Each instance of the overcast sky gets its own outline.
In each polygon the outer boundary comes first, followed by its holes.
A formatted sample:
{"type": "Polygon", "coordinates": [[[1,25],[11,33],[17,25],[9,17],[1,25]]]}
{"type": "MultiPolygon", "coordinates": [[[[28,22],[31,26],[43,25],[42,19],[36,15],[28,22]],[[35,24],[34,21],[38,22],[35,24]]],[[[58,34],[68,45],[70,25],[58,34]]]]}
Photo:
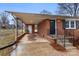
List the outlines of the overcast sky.
{"type": "Polygon", "coordinates": [[[6,10],[7,11],[12,11],[23,12],[28,13],[26,12],[31,13],[39,13],[44,9],[48,11],[52,12],[52,14],[55,14],[57,10],[58,5],[54,3],[5,3],[7,4],[3,3],[1,4],[0,2],[0,10],[1,12],[6,10]]]}

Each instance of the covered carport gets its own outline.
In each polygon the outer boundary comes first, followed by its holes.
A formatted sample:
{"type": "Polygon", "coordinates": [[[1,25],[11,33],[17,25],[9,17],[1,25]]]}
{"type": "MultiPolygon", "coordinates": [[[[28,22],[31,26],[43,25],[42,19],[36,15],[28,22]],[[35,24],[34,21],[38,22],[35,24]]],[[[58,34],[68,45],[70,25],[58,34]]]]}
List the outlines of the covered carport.
{"type": "MultiPolygon", "coordinates": [[[[35,39],[36,40],[31,40],[31,42],[28,38],[29,34],[26,34],[20,41],[17,46],[17,48],[13,51],[11,55],[33,55],[33,54],[36,55],[49,55],[49,54],[51,51],[49,51],[50,48],[52,50],[52,47],[49,45],[48,40],[44,39],[46,38],[41,38],[40,36],[36,36],[35,39]],[[49,52],[46,51],[48,50],[49,52]],[[27,48],[26,49],[26,47],[27,47],[27,48]],[[21,49],[20,50],[20,48],[21,48],[21,49]],[[29,51],[28,52],[28,50],[29,50],[29,51]],[[26,52],[25,53],[25,51],[26,51],[26,52]],[[40,51],[42,52],[39,52],[40,51]],[[15,53],[16,54],[14,54],[14,53],[15,53]]],[[[24,13],[16,12],[8,12],[12,14],[12,17],[13,15],[16,20],[17,30],[18,28],[18,24],[17,26],[18,20],[20,20],[25,24],[26,30],[29,30],[29,33],[35,33],[37,32],[38,34],[40,27],[41,29],[40,25],[42,22],[43,20],[43,22],[48,19],[51,19],[50,16],[46,15],[38,14],[24,13]],[[36,26],[37,24],[37,31],[35,31],[34,27],[36,26]],[[31,31],[30,29],[32,29],[32,32],[31,31]],[[31,27],[32,25],[32,28],[31,27]]],[[[46,24],[45,23],[45,25],[46,25],[46,24]]],[[[17,32],[18,34],[18,31],[17,32]]],[[[33,38],[32,37],[32,39],[33,39],[33,38]]]]}
{"type": "MultiPolygon", "coordinates": [[[[51,19],[53,17],[50,15],[38,14],[26,13],[17,12],[5,11],[12,14],[12,17],[13,15],[16,20],[21,20],[26,26],[24,27],[26,27],[26,31],[29,33],[38,33],[39,31],[39,24],[43,21],[47,19],[51,19]]],[[[17,22],[18,22],[19,21],[17,21],[17,22]]]]}

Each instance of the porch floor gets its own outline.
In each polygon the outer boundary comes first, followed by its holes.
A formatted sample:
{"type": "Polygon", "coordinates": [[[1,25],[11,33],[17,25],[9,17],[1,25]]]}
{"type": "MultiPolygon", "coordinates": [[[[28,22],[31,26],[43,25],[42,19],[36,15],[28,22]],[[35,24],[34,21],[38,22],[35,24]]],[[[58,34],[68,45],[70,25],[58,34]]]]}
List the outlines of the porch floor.
{"type": "Polygon", "coordinates": [[[44,38],[38,37],[40,36],[36,37],[37,40],[32,41],[28,40],[28,35],[30,34],[26,34],[21,40],[18,45],[16,49],[11,53],[11,56],[68,56],[66,55],[71,56],[69,55],[73,56],[72,55],[76,56],[79,55],[79,50],[75,49],[67,50],[69,51],[65,52],[58,51],[49,44],[49,41],[44,38]]]}

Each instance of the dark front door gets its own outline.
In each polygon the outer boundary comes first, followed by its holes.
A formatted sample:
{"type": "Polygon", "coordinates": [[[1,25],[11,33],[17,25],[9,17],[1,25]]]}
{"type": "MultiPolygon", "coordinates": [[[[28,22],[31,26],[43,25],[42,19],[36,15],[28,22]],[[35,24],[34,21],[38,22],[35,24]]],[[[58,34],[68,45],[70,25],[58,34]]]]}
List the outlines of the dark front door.
{"type": "Polygon", "coordinates": [[[53,34],[54,36],[55,32],[55,20],[51,20],[50,23],[50,34],[53,34]]]}

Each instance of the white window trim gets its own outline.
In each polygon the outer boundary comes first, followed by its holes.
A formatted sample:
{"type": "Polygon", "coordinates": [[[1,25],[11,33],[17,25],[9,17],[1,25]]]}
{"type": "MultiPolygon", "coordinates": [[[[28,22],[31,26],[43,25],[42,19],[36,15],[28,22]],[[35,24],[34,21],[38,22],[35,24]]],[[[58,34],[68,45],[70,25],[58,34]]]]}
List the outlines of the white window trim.
{"type": "Polygon", "coordinates": [[[66,20],[69,21],[69,28],[64,28],[67,29],[76,29],[76,21],[74,20],[66,20]],[[74,28],[71,27],[71,21],[74,21],[74,28]]]}

